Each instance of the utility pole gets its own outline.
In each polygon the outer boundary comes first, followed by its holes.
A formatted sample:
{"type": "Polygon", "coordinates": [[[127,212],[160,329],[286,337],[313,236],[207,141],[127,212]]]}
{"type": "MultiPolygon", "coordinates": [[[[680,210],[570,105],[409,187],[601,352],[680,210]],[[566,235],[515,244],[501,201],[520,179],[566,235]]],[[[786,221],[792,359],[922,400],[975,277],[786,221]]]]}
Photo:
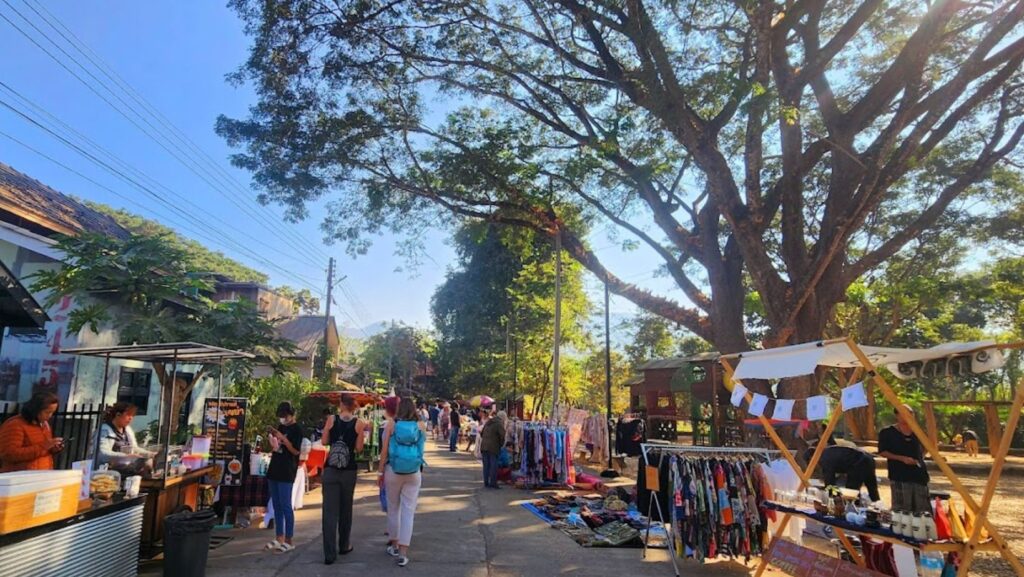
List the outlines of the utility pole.
{"type": "Polygon", "coordinates": [[[559,417],[560,362],[560,348],[561,332],[560,327],[561,313],[561,247],[560,230],[556,230],[555,243],[555,300],[554,323],[553,374],[553,392],[552,396],[553,404],[553,408],[552,415],[557,424],[559,417]]]}
{"type": "Polygon", "coordinates": [[[334,267],[335,261],[333,257],[330,257],[327,275],[327,285],[324,330],[323,342],[324,344],[322,357],[320,361],[321,368],[320,372],[321,378],[327,379],[327,359],[329,347],[329,341],[331,317],[331,310],[332,292],[334,285],[334,267]]]}
{"type": "Polygon", "coordinates": [[[618,477],[618,473],[614,471],[611,454],[612,448],[611,419],[612,421],[612,398],[611,387],[612,383],[611,372],[610,329],[610,300],[608,280],[606,274],[604,285],[605,347],[605,370],[606,392],[606,416],[608,424],[608,460],[607,469],[600,474],[605,478],[614,478],[618,477]]]}

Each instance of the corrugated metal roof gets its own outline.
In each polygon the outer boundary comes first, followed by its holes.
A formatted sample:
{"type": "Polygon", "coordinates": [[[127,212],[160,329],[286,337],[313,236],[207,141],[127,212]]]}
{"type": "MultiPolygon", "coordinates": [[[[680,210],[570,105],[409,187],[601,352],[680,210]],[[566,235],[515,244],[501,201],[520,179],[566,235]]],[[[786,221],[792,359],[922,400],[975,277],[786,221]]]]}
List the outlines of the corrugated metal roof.
{"type": "MultiPolygon", "coordinates": [[[[301,315],[282,322],[276,327],[279,335],[295,344],[297,348],[294,358],[308,358],[314,354],[320,341],[323,337],[325,325],[325,317],[321,315],[301,315]]],[[[331,316],[332,324],[335,318],[331,316]]]]}
{"type": "Polygon", "coordinates": [[[653,359],[641,365],[638,370],[674,369],[679,368],[688,363],[717,360],[721,355],[717,352],[708,352],[682,357],[677,357],[662,359],[653,359]]]}
{"type": "Polygon", "coordinates": [[[174,343],[159,343],[136,345],[123,345],[107,347],[83,347],[62,349],[60,353],[85,356],[106,357],[118,359],[135,360],[146,362],[168,362],[174,360],[185,363],[219,362],[225,360],[244,358],[255,358],[254,354],[209,345],[191,342],[176,342],[174,343]]]}
{"type": "Polygon", "coordinates": [[[0,208],[36,225],[56,233],[71,235],[81,232],[89,232],[103,234],[119,238],[128,238],[129,232],[118,224],[112,217],[92,209],[80,202],[1,162],[0,163],[0,208]]]}

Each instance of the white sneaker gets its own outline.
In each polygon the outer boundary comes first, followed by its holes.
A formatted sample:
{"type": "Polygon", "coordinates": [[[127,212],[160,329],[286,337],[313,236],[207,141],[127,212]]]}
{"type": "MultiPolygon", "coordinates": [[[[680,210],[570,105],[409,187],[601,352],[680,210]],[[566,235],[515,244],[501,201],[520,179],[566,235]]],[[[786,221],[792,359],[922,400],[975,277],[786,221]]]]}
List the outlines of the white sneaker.
{"type": "Polygon", "coordinates": [[[389,544],[386,549],[387,554],[392,557],[396,558],[400,556],[400,552],[397,546],[389,544]]]}
{"type": "Polygon", "coordinates": [[[406,567],[409,563],[409,558],[406,556],[399,556],[397,562],[397,566],[402,567],[406,567]]]}

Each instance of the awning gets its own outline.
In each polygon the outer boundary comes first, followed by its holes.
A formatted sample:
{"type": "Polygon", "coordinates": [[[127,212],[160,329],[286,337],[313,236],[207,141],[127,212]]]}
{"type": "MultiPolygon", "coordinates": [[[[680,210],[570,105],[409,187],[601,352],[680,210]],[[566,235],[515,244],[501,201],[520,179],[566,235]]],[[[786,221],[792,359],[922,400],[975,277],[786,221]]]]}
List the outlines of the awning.
{"type": "Polygon", "coordinates": [[[0,261],[0,326],[5,327],[30,328],[44,328],[45,323],[50,320],[44,310],[19,280],[4,264],[0,261]]]}
{"type": "Polygon", "coordinates": [[[137,345],[126,345],[107,347],[91,347],[62,349],[62,354],[68,354],[149,362],[171,362],[176,361],[183,364],[194,363],[217,363],[227,360],[246,358],[251,359],[255,358],[254,354],[203,344],[191,342],[178,342],[174,343],[160,343],[137,345]]]}
{"type": "MultiPolygon", "coordinates": [[[[807,343],[765,350],[726,355],[721,358],[739,360],[734,376],[736,380],[749,379],[776,379],[811,374],[817,366],[844,368],[863,367],[862,363],[845,340],[807,343]]],[[[906,349],[870,346],[859,346],[872,365],[886,367],[894,374],[903,378],[917,376],[920,372],[908,371],[907,365],[922,367],[930,361],[949,361],[955,358],[963,358],[968,363],[970,372],[981,373],[1001,368],[1006,362],[1001,350],[1020,348],[1022,343],[999,344],[993,341],[977,341],[973,342],[952,342],[925,349],[906,349]]]]}

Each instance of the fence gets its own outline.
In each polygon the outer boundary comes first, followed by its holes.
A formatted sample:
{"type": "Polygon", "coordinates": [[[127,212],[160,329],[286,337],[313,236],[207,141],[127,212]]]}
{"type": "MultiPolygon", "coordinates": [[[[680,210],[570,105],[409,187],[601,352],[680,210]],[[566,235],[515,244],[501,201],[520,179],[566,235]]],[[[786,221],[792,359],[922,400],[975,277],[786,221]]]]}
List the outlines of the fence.
{"type": "MultiPolygon", "coordinates": [[[[101,423],[103,411],[102,405],[93,403],[81,404],[77,403],[56,412],[50,422],[53,437],[62,437],[65,441],[65,449],[54,456],[55,469],[69,469],[73,462],[91,458],[97,430],[101,423]]],[[[18,403],[0,403],[0,423],[13,416],[18,414],[19,407],[18,403]]]]}

